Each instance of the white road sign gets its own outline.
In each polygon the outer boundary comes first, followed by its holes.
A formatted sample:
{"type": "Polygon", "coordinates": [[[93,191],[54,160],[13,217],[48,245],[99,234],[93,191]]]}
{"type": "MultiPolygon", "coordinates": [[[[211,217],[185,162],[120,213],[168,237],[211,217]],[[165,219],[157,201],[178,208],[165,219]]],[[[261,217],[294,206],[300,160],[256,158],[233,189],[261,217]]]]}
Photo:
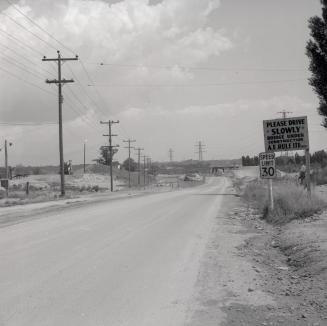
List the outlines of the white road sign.
{"type": "Polygon", "coordinates": [[[260,177],[264,179],[272,179],[276,177],[275,160],[275,153],[261,153],[260,152],[259,157],[260,177]]]}
{"type": "Polygon", "coordinates": [[[264,134],[265,150],[267,152],[276,152],[285,151],[300,150],[304,150],[309,148],[308,128],[307,121],[307,116],[297,117],[281,119],[268,120],[264,120],[263,123],[264,134]]]}

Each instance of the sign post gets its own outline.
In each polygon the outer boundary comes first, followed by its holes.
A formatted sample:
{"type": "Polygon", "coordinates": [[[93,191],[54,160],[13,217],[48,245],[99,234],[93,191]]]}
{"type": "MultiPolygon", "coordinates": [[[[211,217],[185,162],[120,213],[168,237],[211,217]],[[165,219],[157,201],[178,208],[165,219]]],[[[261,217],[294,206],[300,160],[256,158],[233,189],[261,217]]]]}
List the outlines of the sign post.
{"type": "Polygon", "coordinates": [[[263,123],[264,136],[265,150],[267,152],[277,152],[290,151],[305,150],[306,164],[306,184],[308,193],[311,194],[310,169],[310,161],[309,144],[307,116],[302,116],[300,117],[296,117],[279,119],[269,120],[264,120],[263,123]]]}
{"type": "Polygon", "coordinates": [[[275,159],[275,153],[271,153],[267,152],[269,153],[261,153],[260,152],[259,157],[260,177],[263,179],[268,179],[269,184],[268,185],[268,191],[270,206],[270,210],[274,210],[273,189],[273,183],[271,179],[276,178],[275,159]]]}

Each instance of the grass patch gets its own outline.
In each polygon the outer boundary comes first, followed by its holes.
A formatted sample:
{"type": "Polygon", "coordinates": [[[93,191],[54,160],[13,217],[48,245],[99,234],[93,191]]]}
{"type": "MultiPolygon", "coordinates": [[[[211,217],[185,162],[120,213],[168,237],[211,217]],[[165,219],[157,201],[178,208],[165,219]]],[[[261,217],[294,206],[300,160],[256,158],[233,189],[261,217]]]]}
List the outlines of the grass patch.
{"type": "Polygon", "coordinates": [[[296,219],[301,219],[312,216],[312,215],[321,211],[326,208],[326,204],[324,201],[314,194],[309,196],[304,188],[292,182],[280,181],[274,183],[273,191],[274,199],[274,210],[270,209],[267,186],[267,183],[262,181],[253,181],[246,186],[243,192],[242,197],[256,207],[261,213],[263,218],[269,222],[275,224],[284,224],[296,219]]]}

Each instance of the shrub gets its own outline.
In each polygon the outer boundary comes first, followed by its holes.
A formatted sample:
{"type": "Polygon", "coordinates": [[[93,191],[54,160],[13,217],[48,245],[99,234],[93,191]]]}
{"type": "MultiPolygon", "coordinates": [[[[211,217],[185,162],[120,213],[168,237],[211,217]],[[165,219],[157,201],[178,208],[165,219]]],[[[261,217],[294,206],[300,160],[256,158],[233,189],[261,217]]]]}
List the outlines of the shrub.
{"type": "Polygon", "coordinates": [[[322,185],[327,184],[327,168],[322,168],[324,169],[318,169],[314,174],[315,183],[318,185],[322,185]]]}
{"type": "Polygon", "coordinates": [[[274,203],[274,210],[271,211],[267,191],[267,187],[261,182],[253,182],[246,187],[242,197],[252,202],[261,213],[264,219],[271,223],[282,224],[289,222],[294,219],[302,219],[310,216],[322,210],[326,207],[326,203],[313,193],[310,197],[304,188],[292,182],[287,182],[284,181],[280,182],[275,182],[273,189],[274,203]]]}

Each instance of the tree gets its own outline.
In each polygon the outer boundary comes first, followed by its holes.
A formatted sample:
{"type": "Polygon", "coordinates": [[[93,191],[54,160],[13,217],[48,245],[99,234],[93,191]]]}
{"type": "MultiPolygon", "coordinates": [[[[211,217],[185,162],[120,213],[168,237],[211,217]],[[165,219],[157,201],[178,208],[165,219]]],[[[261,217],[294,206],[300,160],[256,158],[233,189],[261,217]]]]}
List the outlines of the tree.
{"type": "MultiPolygon", "coordinates": [[[[109,165],[110,165],[110,159],[111,161],[109,147],[107,146],[101,146],[100,149],[100,156],[99,158],[95,160],[98,164],[109,165]]],[[[113,148],[112,151],[113,157],[118,151],[118,149],[117,148],[113,148]]]]}
{"type": "Polygon", "coordinates": [[[129,165],[130,167],[130,171],[133,172],[137,170],[137,164],[132,158],[128,158],[123,162],[122,166],[123,164],[124,169],[128,171],[129,169],[129,165]],[[129,163],[129,159],[130,161],[130,166],[129,163]]]}
{"type": "Polygon", "coordinates": [[[323,125],[327,129],[327,32],[327,0],[320,0],[322,5],[322,17],[314,16],[309,19],[309,27],[311,31],[311,35],[312,39],[309,40],[306,47],[306,53],[310,60],[310,64],[309,68],[313,75],[309,79],[309,83],[313,88],[316,94],[318,95],[319,102],[318,113],[324,117],[323,125]]]}

